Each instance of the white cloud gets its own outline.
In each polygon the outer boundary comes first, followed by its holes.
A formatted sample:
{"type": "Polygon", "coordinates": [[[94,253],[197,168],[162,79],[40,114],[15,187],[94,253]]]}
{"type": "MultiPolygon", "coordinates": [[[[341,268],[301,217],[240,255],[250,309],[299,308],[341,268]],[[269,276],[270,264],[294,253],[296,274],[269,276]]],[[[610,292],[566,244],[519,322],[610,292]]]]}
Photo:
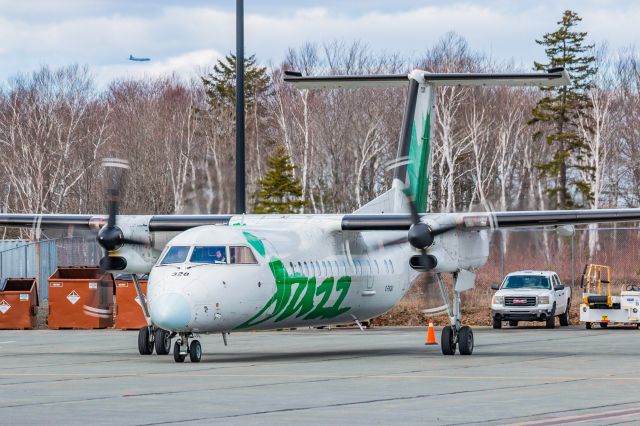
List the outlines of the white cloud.
{"type": "MultiPolygon", "coordinates": [[[[581,28],[595,41],[607,41],[614,50],[640,41],[640,32],[636,27],[640,19],[640,1],[544,0],[533,2],[497,0],[470,1],[466,0],[433,0],[423,5],[418,2],[400,2],[393,7],[380,2],[352,1],[347,10],[334,0],[280,3],[274,0],[260,0],[259,5],[249,1],[245,6],[246,21],[245,52],[256,53],[261,61],[279,63],[289,47],[295,47],[307,41],[321,42],[335,39],[363,41],[376,51],[397,52],[406,55],[419,55],[445,33],[452,30],[467,38],[472,48],[489,53],[499,59],[514,59],[517,64],[530,65],[534,59],[542,59],[543,50],[533,42],[544,33],[553,30],[564,9],[569,8],[578,11],[583,18],[581,28]]],[[[89,65],[102,80],[118,76],[171,72],[192,74],[194,68],[208,65],[222,54],[235,50],[235,15],[228,2],[219,2],[212,6],[210,1],[194,0],[180,2],[150,1],[59,0],[55,2],[36,0],[27,7],[21,2],[0,0],[0,64],[0,81],[12,74],[29,71],[42,64],[61,65],[76,62],[89,65]],[[151,63],[142,65],[127,62],[129,54],[152,57],[151,63]]]]}

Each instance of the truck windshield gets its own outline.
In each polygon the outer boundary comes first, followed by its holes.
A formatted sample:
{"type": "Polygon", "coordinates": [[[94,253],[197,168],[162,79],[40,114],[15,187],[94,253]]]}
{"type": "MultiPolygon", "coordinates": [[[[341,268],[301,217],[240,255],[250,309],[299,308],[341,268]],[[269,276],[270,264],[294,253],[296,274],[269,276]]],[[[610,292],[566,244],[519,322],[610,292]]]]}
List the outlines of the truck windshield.
{"type": "Polygon", "coordinates": [[[501,288],[504,289],[517,289],[521,288],[544,289],[551,289],[551,285],[548,277],[543,276],[521,275],[513,275],[507,277],[501,288]]]}

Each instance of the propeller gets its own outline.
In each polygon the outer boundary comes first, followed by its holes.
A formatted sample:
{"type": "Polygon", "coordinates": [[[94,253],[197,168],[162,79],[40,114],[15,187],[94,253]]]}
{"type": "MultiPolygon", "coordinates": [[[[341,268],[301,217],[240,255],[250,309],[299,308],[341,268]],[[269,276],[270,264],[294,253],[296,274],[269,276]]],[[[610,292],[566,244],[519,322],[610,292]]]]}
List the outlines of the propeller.
{"type": "Polygon", "coordinates": [[[102,163],[109,181],[106,191],[106,197],[108,216],[106,224],[99,229],[97,236],[97,242],[106,252],[105,257],[101,260],[100,265],[102,270],[116,269],[117,263],[121,258],[109,256],[109,252],[117,250],[126,244],[141,246],[148,246],[149,242],[140,241],[125,237],[123,231],[117,224],[117,220],[124,176],[129,167],[128,161],[114,158],[104,158],[102,163]]]}

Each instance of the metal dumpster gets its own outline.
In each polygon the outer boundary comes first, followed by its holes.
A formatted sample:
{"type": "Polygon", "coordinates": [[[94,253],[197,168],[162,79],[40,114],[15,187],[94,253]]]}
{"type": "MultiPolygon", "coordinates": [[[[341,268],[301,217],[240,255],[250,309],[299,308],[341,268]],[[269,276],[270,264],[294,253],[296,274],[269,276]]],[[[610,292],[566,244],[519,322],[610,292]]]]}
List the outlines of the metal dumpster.
{"type": "Polygon", "coordinates": [[[55,329],[67,328],[86,329],[106,328],[113,326],[113,304],[114,284],[112,274],[104,274],[96,267],[80,267],[59,267],[49,278],[49,306],[48,327],[55,329]]]}
{"type": "MultiPolygon", "coordinates": [[[[127,274],[119,274],[114,277],[115,283],[116,302],[115,317],[115,328],[124,330],[137,329],[147,326],[137,293],[131,275],[127,274]]],[[[143,295],[146,295],[148,275],[141,275],[139,280],[143,295]]]]}
{"type": "Polygon", "coordinates": [[[36,325],[36,319],[38,303],[37,283],[35,278],[7,278],[0,283],[0,329],[33,329],[36,325]]]}

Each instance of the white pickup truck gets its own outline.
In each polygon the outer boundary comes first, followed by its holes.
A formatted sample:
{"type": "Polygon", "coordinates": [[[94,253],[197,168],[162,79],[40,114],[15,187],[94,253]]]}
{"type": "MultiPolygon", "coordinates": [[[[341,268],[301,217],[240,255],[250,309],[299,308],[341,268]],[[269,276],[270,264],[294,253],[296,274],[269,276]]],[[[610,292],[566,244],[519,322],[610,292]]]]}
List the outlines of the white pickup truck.
{"type": "Polygon", "coordinates": [[[560,325],[565,326],[569,325],[569,317],[571,298],[571,288],[562,284],[554,271],[535,271],[527,270],[509,273],[500,285],[492,285],[492,290],[497,290],[492,299],[491,307],[493,324],[493,328],[497,329],[502,327],[502,321],[508,321],[510,326],[517,326],[519,321],[546,321],[546,328],[555,328],[555,316],[560,317],[560,325]]]}

